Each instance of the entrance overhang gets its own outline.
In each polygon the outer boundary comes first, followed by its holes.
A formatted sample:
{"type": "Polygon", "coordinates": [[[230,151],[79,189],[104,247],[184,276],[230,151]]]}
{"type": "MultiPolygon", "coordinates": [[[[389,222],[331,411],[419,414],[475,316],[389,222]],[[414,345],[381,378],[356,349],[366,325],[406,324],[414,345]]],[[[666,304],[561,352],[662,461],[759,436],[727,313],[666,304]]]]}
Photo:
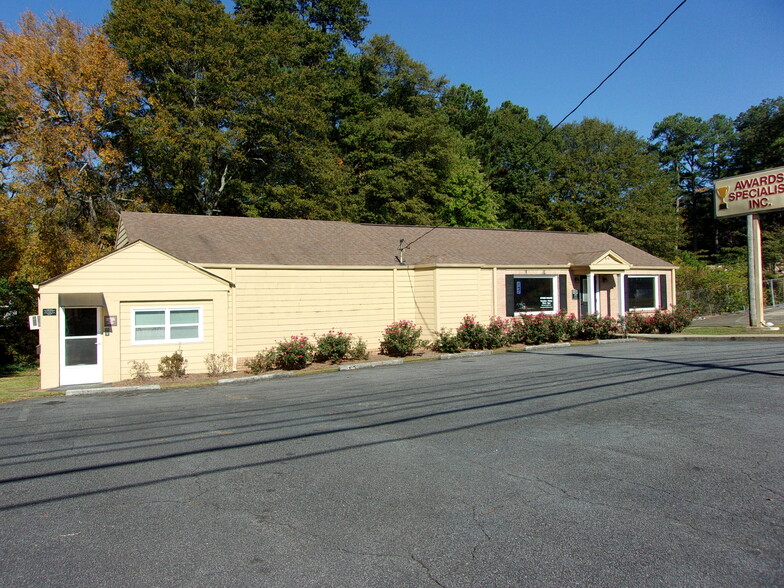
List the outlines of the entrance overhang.
{"type": "Polygon", "coordinates": [[[67,293],[58,295],[60,307],[70,308],[79,307],[106,307],[106,302],[102,293],[67,293]]]}

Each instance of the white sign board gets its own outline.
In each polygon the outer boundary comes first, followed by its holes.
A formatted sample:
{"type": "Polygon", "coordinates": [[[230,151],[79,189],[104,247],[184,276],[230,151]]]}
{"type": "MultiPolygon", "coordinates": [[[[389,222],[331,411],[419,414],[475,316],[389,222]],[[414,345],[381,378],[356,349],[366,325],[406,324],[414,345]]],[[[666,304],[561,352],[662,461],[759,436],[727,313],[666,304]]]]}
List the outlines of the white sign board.
{"type": "Polygon", "coordinates": [[[737,216],[784,210],[784,167],[766,170],[722,179],[714,181],[715,203],[715,217],[726,217],[737,216]]]}

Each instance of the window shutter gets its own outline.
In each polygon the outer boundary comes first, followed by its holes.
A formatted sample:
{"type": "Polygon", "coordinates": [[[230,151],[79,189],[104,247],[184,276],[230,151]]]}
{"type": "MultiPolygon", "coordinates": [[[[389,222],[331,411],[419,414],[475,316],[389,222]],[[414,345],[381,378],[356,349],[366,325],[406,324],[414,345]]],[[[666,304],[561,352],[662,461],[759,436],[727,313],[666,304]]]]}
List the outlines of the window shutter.
{"type": "Polygon", "coordinates": [[[623,275],[624,285],[624,310],[623,308],[624,313],[629,311],[630,305],[630,297],[629,282],[628,275],[623,275]]]}
{"type": "Polygon", "coordinates": [[[566,311],[567,307],[567,276],[562,273],[559,277],[559,311],[566,311]]]}
{"type": "Polygon", "coordinates": [[[659,277],[660,295],[660,308],[665,310],[668,308],[667,287],[667,282],[666,275],[662,275],[659,277]]]}
{"type": "Polygon", "coordinates": [[[506,285],[506,316],[514,316],[514,275],[505,275],[506,285]]]}

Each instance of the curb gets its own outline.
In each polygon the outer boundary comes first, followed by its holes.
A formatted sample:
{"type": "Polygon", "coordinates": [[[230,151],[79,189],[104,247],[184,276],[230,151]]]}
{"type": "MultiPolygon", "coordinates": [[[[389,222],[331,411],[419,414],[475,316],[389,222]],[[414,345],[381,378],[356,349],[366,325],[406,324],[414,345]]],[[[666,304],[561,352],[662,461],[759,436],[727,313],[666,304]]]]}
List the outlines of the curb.
{"type": "Polygon", "coordinates": [[[459,353],[451,354],[443,354],[437,357],[440,360],[447,360],[458,359],[466,357],[488,356],[493,354],[493,350],[483,350],[481,351],[476,351],[459,353]]]}
{"type": "Polygon", "coordinates": [[[346,371],[379,367],[394,365],[401,365],[404,363],[403,359],[396,359],[392,360],[380,361],[366,363],[362,364],[354,364],[342,365],[338,367],[338,371],[346,371]]]}
{"type": "Polygon", "coordinates": [[[161,390],[161,385],[147,385],[145,386],[106,387],[75,389],[67,389],[65,392],[65,396],[87,395],[103,393],[124,392],[133,391],[156,390],[161,390]]]}
{"type": "Polygon", "coordinates": [[[258,375],[235,378],[226,378],[217,380],[217,385],[222,385],[238,383],[259,381],[266,380],[289,377],[293,377],[295,373],[290,371],[288,372],[280,372],[269,374],[258,375]]]}

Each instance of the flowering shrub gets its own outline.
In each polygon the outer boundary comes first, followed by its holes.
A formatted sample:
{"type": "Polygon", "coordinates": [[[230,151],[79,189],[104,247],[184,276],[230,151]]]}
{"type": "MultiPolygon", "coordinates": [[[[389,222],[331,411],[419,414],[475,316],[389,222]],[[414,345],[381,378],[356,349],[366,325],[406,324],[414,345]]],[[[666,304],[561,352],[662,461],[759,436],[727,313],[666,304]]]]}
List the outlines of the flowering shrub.
{"type": "Polygon", "coordinates": [[[457,336],[459,343],[462,348],[475,349],[483,349],[488,348],[488,336],[487,329],[475,320],[475,316],[471,315],[466,315],[457,329],[457,336]]]}
{"type": "Polygon", "coordinates": [[[574,314],[563,312],[558,314],[549,316],[546,322],[547,332],[547,339],[549,343],[554,343],[571,340],[576,336],[579,326],[579,322],[574,314]]]}
{"type": "Polygon", "coordinates": [[[258,374],[265,371],[269,371],[275,368],[276,364],[276,356],[275,349],[271,348],[260,352],[254,357],[245,361],[245,365],[250,372],[254,374],[258,374]]]}
{"type": "Polygon", "coordinates": [[[533,345],[549,342],[551,337],[550,317],[542,314],[532,316],[526,315],[516,317],[509,322],[508,326],[509,334],[508,339],[510,343],[528,344],[533,345]]]}
{"type": "Polygon", "coordinates": [[[417,327],[412,321],[402,320],[393,323],[386,327],[380,346],[381,353],[386,355],[404,357],[412,354],[420,342],[421,328],[417,327]]]}
{"type": "Polygon", "coordinates": [[[617,320],[609,316],[603,317],[596,315],[589,315],[579,320],[577,331],[574,338],[581,340],[607,339],[619,331],[619,325],[617,320]]]}
{"type": "Polygon", "coordinates": [[[639,333],[646,334],[667,334],[680,332],[690,324],[695,314],[693,311],[682,305],[675,308],[672,312],[657,310],[652,314],[644,314],[633,312],[628,313],[624,318],[623,324],[626,331],[633,334],[639,333]]]}
{"type": "Polygon", "coordinates": [[[495,349],[503,347],[509,344],[510,334],[509,324],[507,320],[497,316],[492,316],[486,330],[486,338],[485,343],[487,348],[491,349],[495,349]]]}
{"type": "Polygon", "coordinates": [[[460,338],[450,330],[452,329],[447,330],[442,328],[436,335],[435,341],[431,345],[431,349],[438,352],[445,353],[458,353],[461,348],[460,338]]]}
{"type": "Polygon", "coordinates": [[[286,370],[302,369],[313,360],[314,347],[307,337],[301,335],[299,336],[293,336],[287,341],[278,342],[275,351],[276,358],[275,363],[277,367],[286,370]]]}

